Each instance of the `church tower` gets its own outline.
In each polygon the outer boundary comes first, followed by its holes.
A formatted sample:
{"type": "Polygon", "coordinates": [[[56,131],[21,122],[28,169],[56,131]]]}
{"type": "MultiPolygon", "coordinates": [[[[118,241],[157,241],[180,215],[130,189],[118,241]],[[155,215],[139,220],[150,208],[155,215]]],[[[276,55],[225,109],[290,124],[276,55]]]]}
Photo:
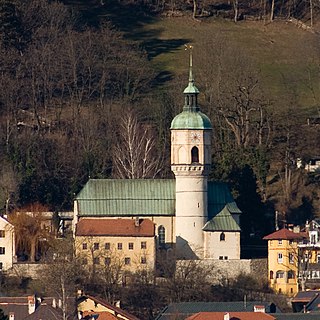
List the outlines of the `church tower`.
{"type": "Polygon", "coordinates": [[[174,118],[171,124],[171,167],[176,179],[176,220],[175,224],[176,236],[176,251],[178,259],[194,259],[203,257],[204,243],[204,234],[202,229],[207,221],[208,217],[207,180],[211,165],[211,136],[212,126],[208,117],[200,111],[197,100],[199,92],[194,83],[192,68],[192,46],[187,46],[190,53],[189,78],[189,82],[184,91],[184,104],[183,111],[174,118]]]}

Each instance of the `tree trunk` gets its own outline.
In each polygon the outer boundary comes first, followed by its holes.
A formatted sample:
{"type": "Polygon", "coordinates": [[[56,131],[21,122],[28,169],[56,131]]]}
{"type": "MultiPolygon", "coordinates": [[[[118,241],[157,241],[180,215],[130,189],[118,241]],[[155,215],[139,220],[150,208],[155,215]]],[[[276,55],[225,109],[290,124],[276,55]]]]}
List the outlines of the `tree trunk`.
{"type": "Polygon", "coordinates": [[[271,23],[274,19],[274,10],[275,0],[272,0],[271,7],[270,17],[270,21],[271,23]]]}
{"type": "Polygon", "coordinates": [[[234,14],[234,22],[237,22],[238,20],[238,0],[233,0],[234,14]]]}
{"type": "Polygon", "coordinates": [[[309,0],[310,2],[309,1],[310,5],[310,26],[312,29],[313,25],[313,4],[312,0],[309,0]]]}
{"type": "Polygon", "coordinates": [[[30,262],[35,262],[36,250],[37,239],[34,236],[32,239],[31,237],[30,246],[30,262]]]}

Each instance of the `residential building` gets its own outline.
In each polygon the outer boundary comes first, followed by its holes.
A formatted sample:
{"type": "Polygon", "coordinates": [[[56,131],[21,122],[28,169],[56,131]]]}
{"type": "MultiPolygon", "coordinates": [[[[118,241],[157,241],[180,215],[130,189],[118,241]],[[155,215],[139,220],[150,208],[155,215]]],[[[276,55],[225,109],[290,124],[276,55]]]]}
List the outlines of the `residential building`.
{"type": "Polygon", "coordinates": [[[124,320],[139,320],[138,318],[122,309],[114,306],[102,299],[98,298],[88,295],[81,295],[77,300],[78,315],[78,319],[89,320],[93,319],[104,320],[102,319],[109,320],[115,320],[119,319],[124,320]]]}
{"type": "Polygon", "coordinates": [[[10,223],[4,218],[0,216],[0,270],[6,271],[7,270],[13,267],[13,263],[16,259],[15,247],[14,226],[10,223]]]}
{"type": "Polygon", "coordinates": [[[189,317],[185,319],[188,320],[277,320],[274,316],[260,312],[200,312],[189,317]]]}
{"type": "Polygon", "coordinates": [[[173,249],[178,259],[212,259],[229,260],[240,259],[240,236],[239,217],[241,213],[226,185],[208,180],[211,164],[211,140],[212,126],[208,117],[201,112],[197,102],[199,91],[194,83],[192,68],[192,55],[190,55],[189,78],[188,86],[184,90],[184,104],[182,112],[175,117],[171,124],[171,168],[175,176],[175,180],[157,179],[124,179],[120,180],[102,179],[90,179],[77,196],[74,205],[74,227],[85,218],[98,219],[102,218],[123,219],[150,219],[155,225],[156,241],[156,248],[162,252],[166,252],[171,258],[173,249]]]}
{"type": "Polygon", "coordinates": [[[158,315],[155,320],[185,319],[193,314],[205,312],[206,313],[223,313],[227,312],[231,313],[236,312],[248,312],[250,313],[256,311],[264,312],[268,314],[280,313],[281,312],[274,303],[269,302],[257,301],[234,301],[230,302],[190,302],[172,303],[165,307],[158,315]]]}
{"type": "Polygon", "coordinates": [[[82,258],[83,263],[89,266],[95,265],[96,267],[113,265],[117,264],[123,267],[123,271],[135,271],[141,269],[154,269],[155,265],[155,225],[150,219],[103,219],[82,218],[76,226],[75,241],[76,255],[82,258]]]}
{"type": "MultiPolygon", "coordinates": [[[[42,298],[44,299],[36,298],[33,294],[32,296],[12,297],[0,297],[0,307],[9,318],[9,320],[37,320],[42,319],[51,320],[62,319],[62,311],[60,306],[59,308],[59,303],[53,298],[42,298]]],[[[69,315],[74,313],[74,309],[69,315]]]]}
{"type": "Polygon", "coordinates": [[[296,232],[284,228],[264,237],[263,239],[268,241],[268,271],[269,285],[274,291],[288,295],[293,296],[298,292],[299,288],[298,278],[299,262],[298,242],[306,237],[306,233],[300,232],[300,229],[295,229],[296,232]]]}
{"type": "Polygon", "coordinates": [[[299,254],[299,277],[301,285],[301,290],[312,289],[320,288],[320,221],[318,220],[306,221],[305,227],[306,237],[301,240],[298,244],[299,254]]]}

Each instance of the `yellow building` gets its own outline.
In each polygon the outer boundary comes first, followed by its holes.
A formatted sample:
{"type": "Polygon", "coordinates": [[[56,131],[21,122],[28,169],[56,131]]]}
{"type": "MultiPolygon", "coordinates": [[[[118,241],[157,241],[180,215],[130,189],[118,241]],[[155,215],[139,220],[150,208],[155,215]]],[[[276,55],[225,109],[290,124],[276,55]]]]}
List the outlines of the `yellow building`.
{"type": "Polygon", "coordinates": [[[123,271],[133,272],[139,270],[150,269],[154,269],[155,265],[156,246],[155,245],[155,225],[150,219],[117,219],[95,218],[83,218],[77,223],[75,235],[75,245],[76,255],[82,259],[83,264],[88,265],[89,269],[93,266],[97,268],[105,266],[116,266],[123,271]]]}
{"type": "Polygon", "coordinates": [[[269,285],[276,292],[285,294],[291,296],[295,295],[299,290],[298,274],[299,268],[299,252],[298,245],[299,241],[306,237],[306,233],[298,232],[294,232],[284,228],[266,236],[262,239],[268,240],[268,271],[269,285]]]}

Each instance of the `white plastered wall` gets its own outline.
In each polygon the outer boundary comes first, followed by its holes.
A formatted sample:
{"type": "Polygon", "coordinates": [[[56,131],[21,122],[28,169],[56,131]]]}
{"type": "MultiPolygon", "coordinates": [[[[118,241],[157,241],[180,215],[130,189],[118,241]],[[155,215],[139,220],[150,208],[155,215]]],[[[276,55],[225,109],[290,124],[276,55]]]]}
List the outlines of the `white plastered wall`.
{"type": "Polygon", "coordinates": [[[235,259],[240,259],[240,232],[223,231],[218,231],[214,232],[204,232],[205,244],[205,258],[210,259],[230,260],[235,259]],[[225,237],[225,241],[220,241],[220,236],[222,232],[224,233],[225,237]]]}
{"type": "Polygon", "coordinates": [[[2,264],[2,269],[5,270],[12,268],[13,264],[14,259],[15,261],[15,246],[14,231],[14,227],[5,219],[0,217],[0,230],[4,230],[4,237],[0,237],[0,247],[4,248],[5,252],[4,254],[0,254],[0,261],[2,264]]]}

